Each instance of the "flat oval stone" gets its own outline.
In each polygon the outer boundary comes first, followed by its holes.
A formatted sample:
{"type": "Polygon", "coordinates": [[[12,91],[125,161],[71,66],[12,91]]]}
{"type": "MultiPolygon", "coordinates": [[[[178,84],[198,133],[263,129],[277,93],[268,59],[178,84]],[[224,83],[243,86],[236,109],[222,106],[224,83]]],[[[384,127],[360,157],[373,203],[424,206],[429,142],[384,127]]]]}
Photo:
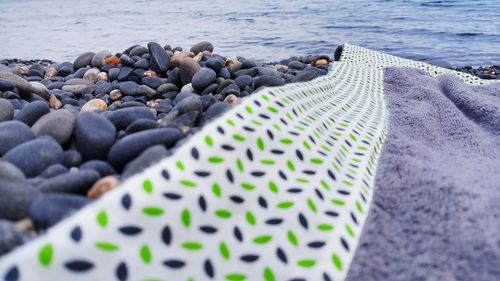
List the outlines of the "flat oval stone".
{"type": "Polygon", "coordinates": [[[131,50],[129,54],[132,58],[134,56],[138,56],[142,57],[144,54],[148,53],[148,49],[146,47],[142,46],[136,46],[131,50]]]}
{"type": "Polygon", "coordinates": [[[32,87],[30,83],[21,77],[17,75],[12,73],[13,72],[0,71],[0,79],[4,79],[9,81],[14,84],[19,91],[23,94],[28,94],[32,92],[32,87]]]}
{"type": "Polygon", "coordinates": [[[0,124],[0,157],[2,156],[10,150],[17,146],[21,144],[35,139],[35,136],[31,129],[25,124],[21,122],[17,121],[6,121],[1,123],[0,124]]]}
{"type": "Polygon", "coordinates": [[[263,86],[269,87],[278,86],[284,85],[284,79],[269,75],[262,75],[264,76],[257,77],[254,82],[254,89],[257,89],[263,86]]]}
{"type": "Polygon", "coordinates": [[[181,115],[187,112],[194,111],[202,112],[203,105],[199,96],[198,96],[194,94],[185,98],[184,98],[178,102],[172,110],[174,111],[178,111],[179,115],[181,115]]]}
{"type": "Polygon", "coordinates": [[[24,123],[29,126],[32,126],[38,119],[44,115],[49,113],[50,111],[49,105],[47,103],[40,101],[34,101],[25,106],[13,119],[24,123]]]}
{"type": "Polygon", "coordinates": [[[119,73],[117,77],[117,80],[120,81],[126,81],[132,74],[134,70],[132,67],[125,66],[121,68],[119,73]]]}
{"type": "Polygon", "coordinates": [[[115,126],[119,130],[124,129],[135,121],[139,119],[146,119],[157,120],[151,110],[145,107],[130,107],[116,110],[109,113],[107,117],[115,126]]]}
{"type": "Polygon", "coordinates": [[[132,81],[125,81],[127,82],[120,83],[120,84],[119,88],[122,94],[126,96],[133,96],[137,95],[137,90],[139,86],[138,84],[132,81]]]}
{"type": "Polygon", "coordinates": [[[15,88],[15,84],[8,80],[4,79],[0,79],[0,92],[5,91],[10,91],[14,89],[15,88]]]}
{"type": "Polygon", "coordinates": [[[208,51],[211,53],[213,52],[214,48],[213,44],[207,41],[203,41],[196,44],[191,47],[190,51],[194,53],[195,54],[197,54],[204,51],[208,51]]]}
{"type": "Polygon", "coordinates": [[[219,72],[222,67],[223,67],[225,63],[223,59],[218,57],[214,57],[207,60],[205,65],[210,68],[217,72],[219,72]]]}
{"type": "Polygon", "coordinates": [[[40,191],[44,193],[63,193],[80,194],[85,195],[92,186],[100,177],[99,173],[93,170],[80,170],[78,171],[61,174],[51,178],[37,186],[40,191]]]}
{"type": "Polygon", "coordinates": [[[108,176],[111,175],[115,175],[117,174],[113,167],[111,165],[104,161],[100,160],[91,160],[84,163],[80,166],[80,170],[93,170],[97,171],[100,175],[102,177],[108,176]]]}
{"type": "Polygon", "coordinates": [[[219,116],[232,107],[228,104],[223,102],[217,102],[215,103],[209,107],[203,116],[201,122],[200,120],[200,125],[203,125],[219,116]]]}
{"type": "Polygon", "coordinates": [[[237,86],[241,89],[239,90],[243,90],[245,87],[250,86],[253,84],[253,80],[252,76],[248,75],[243,75],[238,77],[234,80],[234,81],[237,86]]]}
{"type": "Polygon", "coordinates": [[[85,196],[81,196],[68,194],[48,194],[38,198],[31,207],[29,211],[29,217],[33,222],[36,229],[47,229],[77,211],[91,202],[85,196]]]}
{"type": "Polygon", "coordinates": [[[152,165],[157,163],[166,157],[170,155],[170,152],[162,145],[156,145],[148,148],[144,151],[136,158],[128,163],[125,167],[122,176],[126,178],[141,172],[152,165]]]}
{"type": "Polygon", "coordinates": [[[191,82],[194,89],[199,92],[203,91],[206,87],[215,82],[216,78],[216,72],[210,68],[200,68],[194,75],[191,82]]]}
{"type": "Polygon", "coordinates": [[[26,178],[23,172],[18,168],[14,165],[8,162],[1,160],[0,161],[0,180],[2,180],[14,182],[22,182],[26,181],[26,178]]]}
{"type": "Polygon", "coordinates": [[[10,162],[19,168],[28,177],[34,177],[51,165],[57,163],[61,163],[63,159],[63,151],[60,145],[52,139],[48,137],[43,137],[23,143],[10,150],[4,155],[3,160],[10,162]]]}
{"type": "Polygon", "coordinates": [[[59,110],[52,111],[52,112],[41,117],[31,128],[34,134],[38,137],[43,135],[47,135],[53,137],[59,144],[63,145],[68,141],[71,136],[73,129],[75,118],[73,114],[66,110],[63,109],[59,110]]]}
{"type": "Polygon", "coordinates": [[[86,52],[77,57],[73,63],[73,68],[76,70],[87,66],[91,64],[92,59],[95,55],[95,53],[93,52],[86,52]]]}
{"type": "Polygon", "coordinates": [[[81,154],[84,160],[95,159],[105,159],[109,150],[115,141],[116,135],[116,129],[112,122],[103,116],[93,112],[87,112],[78,114],[75,121],[75,141],[77,149],[81,154]]]}
{"type": "Polygon", "coordinates": [[[40,191],[28,183],[24,182],[17,182],[7,181],[0,179],[0,219],[4,219],[16,221],[27,217],[29,209],[32,203],[41,195],[40,191]]]}
{"type": "Polygon", "coordinates": [[[150,42],[149,44],[148,42],[148,47],[150,58],[150,69],[158,73],[166,73],[170,65],[170,58],[169,56],[162,46],[154,42],[150,42]]]}
{"type": "Polygon", "coordinates": [[[0,98],[0,122],[8,121],[13,119],[14,115],[14,108],[12,104],[12,103],[5,99],[0,98]]]}
{"type": "Polygon", "coordinates": [[[178,129],[174,128],[160,128],[158,129],[148,130],[140,132],[127,136],[116,142],[110,150],[108,156],[108,162],[116,168],[120,169],[129,161],[137,157],[146,149],[151,146],[161,144],[167,147],[173,147],[183,136],[182,132],[178,129]]]}
{"type": "Polygon", "coordinates": [[[138,119],[128,126],[125,131],[128,135],[141,131],[158,128],[158,124],[155,120],[147,119],[138,119]]]}
{"type": "Polygon", "coordinates": [[[57,163],[48,167],[38,176],[46,179],[54,177],[58,175],[68,173],[69,171],[69,169],[63,165],[59,163],[57,163]]]}
{"type": "Polygon", "coordinates": [[[100,111],[105,110],[107,107],[107,103],[100,99],[93,99],[89,101],[81,108],[81,112],[85,112],[100,111]]]}

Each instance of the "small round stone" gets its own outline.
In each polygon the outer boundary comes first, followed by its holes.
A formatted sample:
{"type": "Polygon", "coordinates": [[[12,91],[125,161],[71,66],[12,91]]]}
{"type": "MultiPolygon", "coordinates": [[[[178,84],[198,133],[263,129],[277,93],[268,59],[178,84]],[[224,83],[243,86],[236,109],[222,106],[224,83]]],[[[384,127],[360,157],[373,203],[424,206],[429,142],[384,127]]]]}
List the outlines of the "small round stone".
{"type": "Polygon", "coordinates": [[[115,126],[119,130],[124,129],[135,121],[143,118],[152,120],[156,120],[155,115],[151,111],[151,110],[145,107],[130,107],[116,110],[111,112],[106,116],[115,126]]]}
{"type": "Polygon", "coordinates": [[[211,53],[213,52],[214,48],[213,44],[207,41],[202,41],[204,42],[200,42],[191,47],[190,52],[197,54],[204,51],[208,51],[211,53]]]}
{"type": "Polygon", "coordinates": [[[210,68],[200,68],[194,75],[191,82],[194,89],[199,92],[203,91],[206,87],[215,82],[216,78],[216,72],[210,68]]]}
{"type": "Polygon", "coordinates": [[[91,64],[92,59],[95,55],[95,53],[91,52],[86,52],[77,57],[73,63],[73,66],[75,70],[85,67],[91,64]]]}
{"type": "Polygon", "coordinates": [[[30,128],[25,124],[21,122],[17,121],[7,121],[0,123],[0,157],[2,156],[10,150],[19,145],[34,139],[35,136],[30,128]]]}

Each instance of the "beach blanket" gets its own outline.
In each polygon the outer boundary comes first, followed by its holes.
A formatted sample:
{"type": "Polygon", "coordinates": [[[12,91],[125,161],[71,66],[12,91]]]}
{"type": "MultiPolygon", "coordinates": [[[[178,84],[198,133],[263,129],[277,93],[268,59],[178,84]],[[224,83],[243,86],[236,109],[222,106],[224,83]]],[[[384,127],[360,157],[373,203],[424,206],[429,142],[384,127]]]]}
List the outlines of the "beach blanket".
{"type": "Polygon", "coordinates": [[[498,160],[494,151],[498,140],[498,83],[487,86],[469,86],[465,84],[488,84],[484,80],[421,63],[402,59],[350,45],[344,45],[335,53],[338,60],[328,74],[313,81],[262,90],[206,126],[170,156],[142,173],[131,178],[99,200],[52,228],[44,235],[0,259],[0,277],[7,280],[345,280],[412,280],[452,280],[474,275],[475,280],[488,280],[495,272],[500,250],[494,232],[498,230],[498,160]],[[391,68],[390,66],[415,67],[422,70],[391,68]],[[431,78],[445,72],[455,76],[431,78]]]}

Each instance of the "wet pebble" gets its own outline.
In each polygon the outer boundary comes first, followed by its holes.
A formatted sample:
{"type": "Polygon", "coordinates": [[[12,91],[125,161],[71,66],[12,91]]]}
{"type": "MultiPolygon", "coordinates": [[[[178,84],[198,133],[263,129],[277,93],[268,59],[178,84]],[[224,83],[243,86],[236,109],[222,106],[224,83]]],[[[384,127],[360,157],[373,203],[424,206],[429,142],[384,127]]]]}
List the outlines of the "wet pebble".
{"type": "Polygon", "coordinates": [[[60,145],[53,139],[49,137],[43,137],[23,143],[11,149],[3,156],[3,160],[10,162],[19,168],[28,177],[32,177],[37,175],[51,165],[57,163],[61,163],[63,159],[63,151],[60,145]]]}
{"type": "Polygon", "coordinates": [[[52,177],[36,187],[40,190],[40,191],[44,193],[63,193],[80,194],[85,195],[95,182],[100,178],[100,174],[93,170],[88,170],[84,169],[86,170],[73,171],[66,173],[60,174],[56,176],[52,177]]]}
{"type": "Polygon", "coordinates": [[[77,114],[75,122],[75,141],[77,149],[81,154],[83,159],[87,160],[92,159],[105,159],[110,148],[115,141],[116,131],[115,127],[111,121],[97,113],[91,112],[77,114]]]}
{"type": "Polygon", "coordinates": [[[48,195],[41,196],[34,202],[29,211],[29,216],[36,228],[44,230],[54,225],[63,219],[70,216],[73,213],[90,203],[90,200],[83,196],[67,194],[46,194],[48,195]]]}
{"type": "Polygon", "coordinates": [[[8,121],[0,123],[0,157],[2,156],[10,150],[21,144],[35,139],[35,136],[31,129],[25,124],[21,122],[12,120],[14,121],[8,121]]]}

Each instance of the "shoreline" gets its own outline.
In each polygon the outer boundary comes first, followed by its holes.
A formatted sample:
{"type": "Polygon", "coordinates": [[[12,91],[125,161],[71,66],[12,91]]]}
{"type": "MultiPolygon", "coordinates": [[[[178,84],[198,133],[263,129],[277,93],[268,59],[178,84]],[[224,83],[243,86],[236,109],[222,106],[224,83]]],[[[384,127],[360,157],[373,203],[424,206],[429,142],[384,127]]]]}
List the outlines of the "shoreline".
{"type": "MultiPolygon", "coordinates": [[[[442,62],[435,65],[439,66],[453,70],[470,74],[478,77],[482,79],[492,80],[493,79],[500,79],[500,64],[488,65],[487,64],[478,66],[465,65],[456,67],[451,66],[446,63],[441,66],[442,62]]],[[[57,62],[47,59],[32,59],[26,60],[14,58],[9,59],[0,59],[0,64],[7,66],[7,65],[12,64],[19,64],[27,66],[30,66],[34,64],[40,64],[44,66],[48,66],[52,64],[57,64],[57,62]]],[[[274,64],[278,64],[278,62],[266,62],[260,64],[264,65],[267,64],[271,65],[274,64]]],[[[432,61],[422,61],[433,65],[432,61]]]]}

